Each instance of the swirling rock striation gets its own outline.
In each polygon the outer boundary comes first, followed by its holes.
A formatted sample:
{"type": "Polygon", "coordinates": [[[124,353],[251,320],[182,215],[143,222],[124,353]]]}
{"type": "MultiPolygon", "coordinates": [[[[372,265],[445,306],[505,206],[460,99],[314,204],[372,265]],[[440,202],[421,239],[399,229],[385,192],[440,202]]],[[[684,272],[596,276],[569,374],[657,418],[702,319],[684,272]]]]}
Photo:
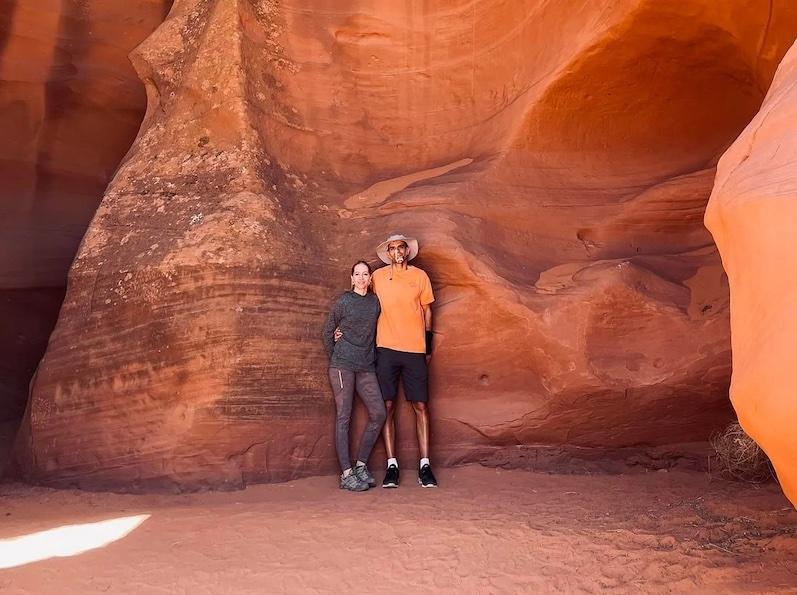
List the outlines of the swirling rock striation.
{"type": "MultiPolygon", "coordinates": [[[[426,3],[284,0],[178,0],[164,23],[132,56],[150,98],[142,131],[110,186],[75,259],[63,310],[37,378],[16,455],[27,478],[59,485],[186,488],[236,486],[333,470],[332,411],[319,332],[332,297],[347,286],[347,268],[395,229],[418,236],[422,246],[419,264],[429,271],[436,289],[437,350],[432,369],[434,455],[440,463],[479,459],[498,450],[537,444],[603,448],[668,444],[703,439],[728,417],[727,392],[730,369],[726,279],[702,218],[717,158],[756,113],[780,57],[797,34],[797,16],[786,2],[750,2],[722,8],[707,0],[674,3],[648,0],[579,1],[564,11],[557,3],[448,0],[426,3]]],[[[408,447],[413,426],[403,417],[400,430],[408,447]]]]}

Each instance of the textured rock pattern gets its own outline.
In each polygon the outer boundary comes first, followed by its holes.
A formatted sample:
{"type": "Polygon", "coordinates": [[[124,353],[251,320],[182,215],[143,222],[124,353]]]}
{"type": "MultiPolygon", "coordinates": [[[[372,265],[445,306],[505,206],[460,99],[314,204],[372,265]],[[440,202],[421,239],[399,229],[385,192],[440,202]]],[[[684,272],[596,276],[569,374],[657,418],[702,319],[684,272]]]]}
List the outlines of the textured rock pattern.
{"type": "Polygon", "coordinates": [[[797,352],[794,345],[797,334],[794,281],[797,276],[797,256],[791,248],[797,216],[797,171],[794,166],[796,154],[794,139],[797,134],[797,48],[793,47],[782,63],[760,112],[721,159],[714,188],[706,214],[706,222],[719,247],[730,284],[732,304],[731,317],[733,360],[731,399],[743,427],[769,455],[787,497],[797,506],[797,442],[794,437],[797,424],[797,401],[794,396],[793,377],[797,364],[797,352]]]}
{"type": "MultiPolygon", "coordinates": [[[[418,263],[429,271],[436,289],[437,350],[432,368],[434,454],[439,463],[470,460],[513,445],[560,444],[602,448],[702,440],[726,418],[730,366],[726,281],[702,216],[718,156],[755,114],[777,63],[797,32],[797,15],[783,2],[741,2],[730,8],[708,1],[615,0],[571,2],[566,13],[558,3],[443,0],[426,3],[286,0],[179,0],[165,22],[132,56],[147,89],[150,104],[141,133],[107,192],[73,265],[63,312],[39,371],[17,452],[21,468],[33,480],[90,486],[239,486],[242,482],[290,478],[333,468],[332,408],[319,332],[333,296],[347,284],[347,268],[395,229],[419,236],[422,247],[418,263]]],[[[407,445],[412,428],[406,417],[400,425],[407,445]]]]}
{"type": "Polygon", "coordinates": [[[46,345],[63,297],[67,273],[80,241],[114,171],[134,139],[146,107],[145,91],[126,55],[158,26],[169,9],[172,0],[135,0],[122,3],[97,0],[0,0],[0,321],[0,421],[21,417],[28,395],[28,383],[46,345]]]}

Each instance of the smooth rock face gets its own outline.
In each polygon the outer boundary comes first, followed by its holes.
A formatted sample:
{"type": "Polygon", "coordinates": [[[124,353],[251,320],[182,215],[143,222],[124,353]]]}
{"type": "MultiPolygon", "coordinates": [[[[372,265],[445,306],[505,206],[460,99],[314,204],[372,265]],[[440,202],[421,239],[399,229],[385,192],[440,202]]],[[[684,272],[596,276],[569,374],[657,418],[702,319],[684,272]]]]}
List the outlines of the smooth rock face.
{"type": "Polygon", "coordinates": [[[729,280],[732,301],[731,316],[733,359],[731,399],[743,428],[769,455],[784,491],[797,506],[797,442],[794,437],[797,424],[797,401],[794,395],[793,377],[797,364],[797,352],[794,347],[797,330],[794,284],[797,273],[797,256],[791,246],[797,214],[797,171],[794,166],[797,155],[794,139],[797,134],[797,47],[792,47],[780,67],[760,112],[720,160],[716,182],[706,213],[706,223],[718,244],[729,280]]]}
{"type": "Polygon", "coordinates": [[[0,0],[0,321],[0,421],[21,418],[28,396],[28,383],[46,345],[64,295],[67,273],[80,241],[114,171],[134,139],[146,107],[145,91],[126,55],[156,28],[170,8],[171,0],[134,0],[122,3],[97,0],[0,0]]]}
{"type": "MultiPolygon", "coordinates": [[[[632,446],[669,444],[702,439],[727,420],[730,367],[727,284],[702,216],[717,158],[757,111],[778,60],[797,34],[797,15],[783,2],[742,2],[729,8],[708,0],[673,2],[647,0],[559,3],[448,0],[424,3],[287,0],[179,0],[162,26],[132,55],[146,86],[150,103],[141,133],[110,186],[76,258],[60,319],[37,377],[16,452],[21,469],[30,480],[95,487],[233,486],[333,470],[333,408],[319,334],[330,303],[348,284],[348,267],[395,230],[417,236],[422,244],[417,264],[429,272],[436,291],[436,350],[431,371],[434,456],[439,463],[473,460],[518,445],[632,446]]],[[[413,422],[405,406],[399,431],[405,463],[411,462],[413,422]]]]}

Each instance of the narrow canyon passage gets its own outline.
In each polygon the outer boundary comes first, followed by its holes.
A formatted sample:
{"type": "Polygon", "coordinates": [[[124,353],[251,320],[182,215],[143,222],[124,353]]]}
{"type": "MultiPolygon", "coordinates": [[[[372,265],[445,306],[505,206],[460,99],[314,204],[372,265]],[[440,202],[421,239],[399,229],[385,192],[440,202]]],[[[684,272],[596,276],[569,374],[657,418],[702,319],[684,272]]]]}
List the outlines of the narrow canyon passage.
{"type": "MultiPolygon", "coordinates": [[[[787,312],[794,303],[782,239],[793,235],[793,89],[797,87],[797,5],[791,0],[512,0],[0,0],[0,591],[9,593],[374,591],[397,592],[584,591],[783,592],[797,585],[796,482],[750,486],[705,473],[709,436],[735,416],[728,397],[731,376],[730,290],[742,286],[746,311],[734,311],[734,380],[762,444],[773,445],[779,469],[794,470],[790,382],[795,331],[758,302],[753,269],[787,312]],[[352,495],[336,488],[332,404],[320,331],[331,302],[348,287],[350,264],[363,257],[375,263],[374,246],[396,231],[419,238],[418,266],[429,272],[434,289],[435,350],[430,364],[432,455],[441,488],[423,491],[415,485],[416,452],[412,411],[402,399],[398,423],[402,488],[352,495]],[[711,219],[726,267],[702,219],[714,187],[711,219]],[[760,393],[776,362],[785,381],[760,393]],[[764,247],[771,267],[751,262],[764,247]]],[[[381,480],[384,453],[378,446],[370,465],[381,480]]],[[[359,409],[351,425],[358,436],[365,420],[359,409]]]]}

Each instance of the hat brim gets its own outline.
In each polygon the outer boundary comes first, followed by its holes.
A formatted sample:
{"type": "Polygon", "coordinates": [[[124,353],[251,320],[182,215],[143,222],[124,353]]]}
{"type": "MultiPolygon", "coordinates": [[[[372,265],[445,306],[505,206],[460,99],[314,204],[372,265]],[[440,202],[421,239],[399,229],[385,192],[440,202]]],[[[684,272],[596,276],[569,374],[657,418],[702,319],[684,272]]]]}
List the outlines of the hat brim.
{"type": "Polygon", "coordinates": [[[406,261],[410,261],[416,257],[419,251],[419,247],[417,239],[413,238],[394,238],[386,241],[379,245],[376,250],[377,256],[386,264],[391,264],[391,260],[389,256],[387,248],[390,243],[396,241],[402,241],[406,243],[409,249],[409,253],[406,261]]]}

